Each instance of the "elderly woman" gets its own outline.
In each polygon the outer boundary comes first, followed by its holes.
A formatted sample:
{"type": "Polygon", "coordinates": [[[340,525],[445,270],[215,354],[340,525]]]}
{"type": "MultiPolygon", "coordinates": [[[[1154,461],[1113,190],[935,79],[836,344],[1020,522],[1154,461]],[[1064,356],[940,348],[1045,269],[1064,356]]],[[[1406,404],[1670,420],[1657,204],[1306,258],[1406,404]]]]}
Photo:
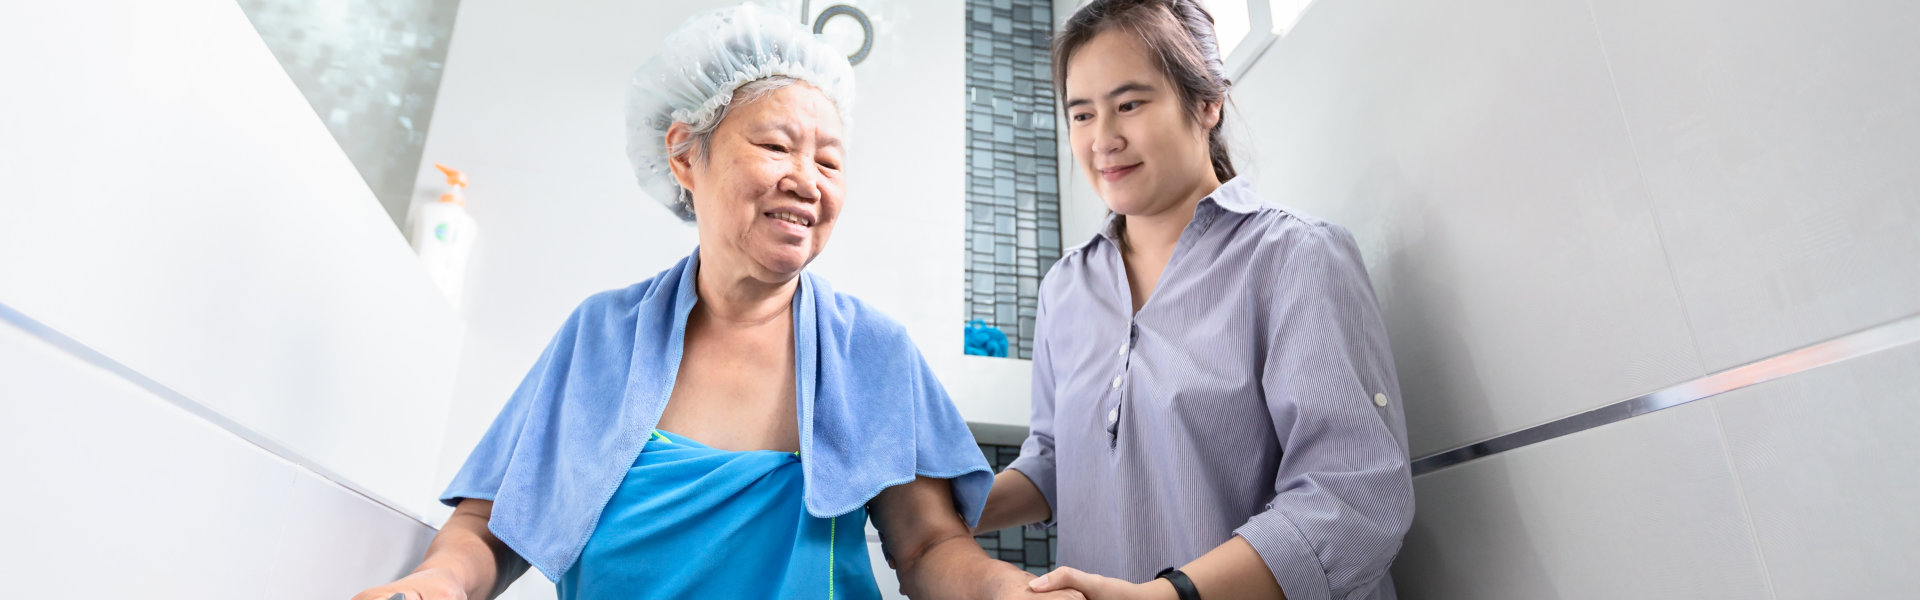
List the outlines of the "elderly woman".
{"type": "Polygon", "coordinates": [[[559,598],[877,598],[863,533],[868,507],[905,591],[919,598],[1030,596],[1027,572],[987,557],[970,537],[993,477],[963,422],[900,325],[803,270],[828,242],[844,200],[844,135],[853,89],[853,72],[844,57],[781,17],[748,5],[694,17],[666,40],[666,51],[635,74],[629,102],[629,149],[642,185],[682,218],[696,223],[701,244],[691,255],[646,282],[593,296],[573,312],[441,498],[456,509],[412,575],[356,597],[384,600],[398,593],[411,600],[492,597],[532,565],[556,582],[559,598]]]}

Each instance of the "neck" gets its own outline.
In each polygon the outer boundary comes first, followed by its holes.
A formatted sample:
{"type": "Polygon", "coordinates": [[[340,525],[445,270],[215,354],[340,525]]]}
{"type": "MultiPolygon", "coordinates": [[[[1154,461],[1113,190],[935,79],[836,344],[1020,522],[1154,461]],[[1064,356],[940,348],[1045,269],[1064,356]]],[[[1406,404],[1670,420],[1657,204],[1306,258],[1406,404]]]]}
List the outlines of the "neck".
{"type": "Polygon", "coordinates": [[[1183,195],[1179,201],[1153,213],[1124,216],[1124,235],[1127,249],[1133,253],[1161,256],[1170,255],[1181,233],[1193,218],[1198,202],[1219,187],[1221,183],[1209,168],[1205,177],[1183,195]]]}
{"type": "Polygon", "coordinates": [[[732,327],[749,327],[767,324],[787,314],[798,285],[798,277],[780,282],[769,283],[752,277],[742,269],[733,269],[718,261],[705,260],[710,257],[703,251],[696,275],[696,294],[699,300],[694,310],[702,312],[716,324],[732,327]]]}

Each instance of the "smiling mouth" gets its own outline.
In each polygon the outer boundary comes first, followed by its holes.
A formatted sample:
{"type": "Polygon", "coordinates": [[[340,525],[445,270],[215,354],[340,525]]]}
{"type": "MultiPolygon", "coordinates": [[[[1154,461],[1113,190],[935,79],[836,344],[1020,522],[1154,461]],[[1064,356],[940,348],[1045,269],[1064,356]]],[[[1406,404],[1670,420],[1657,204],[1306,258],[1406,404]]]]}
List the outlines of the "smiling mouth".
{"type": "Polygon", "coordinates": [[[1099,169],[1099,172],[1102,178],[1107,181],[1115,181],[1135,171],[1140,167],[1142,163],[1136,163],[1131,165],[1119,167],[1111,167],[1099,169]]]}
{"type": "Polygon", "coordinates": [[[785,212],[769,212],[763,214],[764,216],[808,228],[812,227],[812,222],[803,216],[785,212]]]}

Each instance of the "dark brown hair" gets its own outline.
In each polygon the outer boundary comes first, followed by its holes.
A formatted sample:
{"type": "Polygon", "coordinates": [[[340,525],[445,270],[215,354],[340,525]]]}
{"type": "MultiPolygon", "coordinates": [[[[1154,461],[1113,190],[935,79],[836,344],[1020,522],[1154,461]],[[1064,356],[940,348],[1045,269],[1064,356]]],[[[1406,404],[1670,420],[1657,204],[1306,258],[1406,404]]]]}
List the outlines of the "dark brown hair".
{"type": "Polygon", "coordinates": [[[1221,117],[1208,132],[1209,158],[1216,177],[1223,182],[1235,176],[1223,132],[1227,96],[1230,85],[1219,50],[1212,16],[1195,0],[1094,0],[1074,13],[1053,40],[1052,70],[1056,95],[1064,102],[1067,65],[1073,54],[1098,34],[1110,30],[1126,31],[1141,42],[1156,59],[1162,73],[1174,86],[1193,122],[1200,123],[1207,104],[1221,104],[1221,117]]]}

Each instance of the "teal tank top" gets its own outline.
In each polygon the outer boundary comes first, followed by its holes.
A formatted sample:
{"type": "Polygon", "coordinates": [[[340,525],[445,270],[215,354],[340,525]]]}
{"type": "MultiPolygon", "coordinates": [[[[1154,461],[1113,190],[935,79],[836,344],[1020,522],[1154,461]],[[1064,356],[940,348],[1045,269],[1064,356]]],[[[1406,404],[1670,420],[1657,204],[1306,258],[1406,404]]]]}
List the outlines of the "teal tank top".
{"type": "Polygon", "coordinates": [[[655,431],[606,506],[577,561],[556,584],[560,600],[628,600],[648,598],[773,598],[843,600],[877,600],[880,596],[867,553],[864,508],[830,519],[813,517],[803,506],[803,479],[800,454],[774,451],[728,451],[715,449],[669,432],[655,431]]]}

